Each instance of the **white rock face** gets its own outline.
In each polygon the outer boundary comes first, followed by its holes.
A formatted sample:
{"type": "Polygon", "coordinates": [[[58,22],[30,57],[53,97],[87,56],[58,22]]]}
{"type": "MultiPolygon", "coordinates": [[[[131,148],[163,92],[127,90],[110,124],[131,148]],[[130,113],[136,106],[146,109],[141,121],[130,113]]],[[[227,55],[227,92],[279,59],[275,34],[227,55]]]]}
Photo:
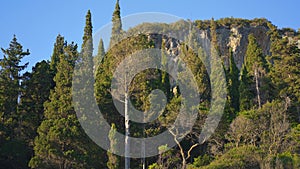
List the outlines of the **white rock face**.
{"type": "Polygon", "coordinates": [[[232,52],[235,53],[236,53],[237,49],[240,45],[242,37],[243,36],[239,33],[237,28],[233,27],[232,29],[231,27],[231,36],[229,37],[229,41],[228,46],[232,48],[232,52]]]}
{"type": "MultiPolygon", "coordinates": [[[[241,67],[243,63],[248,43],[248,35],[253,34],[256,38],[258,43],[262,49],[265,55],[270,55],[270,46],[271,44],[269,35],[267,33],[269,29],[265,26],[249,26],[247,27],[231,27],[233,28],[225,27],[221,27],[217,29],[217,34],[219,53],[223,61],[225,66],[227,67],[229,62],[229,49],[231,48],[233,52],[233,56],[236,64],[238,68],[242,68],[241,67]]],[[[168,54],[173,57],[177,57],[180,51],[180,47],[179,43],[183,43],[182,42],[173,38],[173,39],[165,35],[156,34],[148,35],[154,42],[156,47],[161,47],[162,39],[164,39],[166,45],[165,48],[168,54]]],[[[198,30],[197,33],[202,45],[207,46],[204,49],[206,53],[210,53],[210,44],[206,44],[205,39],[209,40],[211,39],[210,34],[210,30],[208,29],[206,30],[198,30]]]]}

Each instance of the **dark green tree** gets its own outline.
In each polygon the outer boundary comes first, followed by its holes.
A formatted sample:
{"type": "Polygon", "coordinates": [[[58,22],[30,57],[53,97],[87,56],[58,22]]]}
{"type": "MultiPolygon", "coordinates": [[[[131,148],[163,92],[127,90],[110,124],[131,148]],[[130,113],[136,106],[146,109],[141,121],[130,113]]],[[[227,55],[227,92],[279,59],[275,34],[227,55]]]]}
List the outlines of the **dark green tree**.
{"type": "Polygon", "coordinates": [[[240,78],[240,82],[238,90],[239,90],[239,107],[240,111],[247,110],[251,109],[253,106],[253,101],[254,95],[251,89],[251,80],[248,74],[247,68],[244,64],[241,69],[240,78]]]}
{"type": "Polygon", "coordinates": [[[20,138],[22,138],[26,143],[28,151],[26,159],[27,160],[23,159],[27,166],[30,159],[33,155],[33,147],[34,139],[37,135],[37,129],[44,117],[44,108],[43,103],[49,99],[50,90],[52,82],[52,76],[50,68],[49,63],[45,61],[43,61],[36,64],[32,69],[32,73],[26,72],[24,76],[21,87],[22,87],[21,91],[20,100],[18,107],[20,123],[21,134],[20,138]]]}
{"type": "Polygon", "coordinates": [[[0,162],[2,167],[7,168],[26,167],[26,152],[26,148],[24,140],[20,138],[21,132],[20,124],[21,122],[20,115],[18,109],[18,100],[20,96],[21,90],[21,81],[23,77],[20,72],[27,67],[28,63],[21,64],[22,59],[26,56],[30,54],[28,49],[24,52],[22,46],[17,40],[15,34],[12,40],[9,45],[9,48],[5,49],[1,48],[4,55],[2,59],[0,59],[0,117],[1,121],[0,126],[0,162]]]}
{"type": "Polygon", "coordinates": [[[290,42],[288,37],[280,38],[278,30],[275,26],[271,25],[270,35],[272,42],[270,50],[272,54],[269,58],[270,62],[271,62],[270,75],[272,82],[274,85],[274,97],[281,98],[287,98],[291,100],[291,105],[289,111],[291,114],[291,118],[292,122],[298,122],[299,124],[300,118],[300,93],[299,76],[300,68],[299,64],[300,58],[300,51],[296,43],[290,42]]]}
{"type": "Polygon", "coordinates": [[[104,44],[102,38],[101,38],[99,42],[98,48],[98,52],[96,56],[94,58],[94,70],[96,76],[96,71],[100,64],[101,64],[101,60],[104,58],[105,54],[104,44]]]}
{"type": "Polygon", "coordinates": [[[235,112],[238,112],[239,110],[239,74],[239,70],[236,65],[234,60],[232,50],[230,50],[229,68],[228,72],[227,73],[227,86],[229,90],[229,94],[228,92],[229,97],[230,107],[234,109],[235,112]]]}
{"type": "Polygon", "coordinates": [[[34,168],[78,168],[84,166],[83,156],[79,157],[83,150],[79,149],[80,145],[75,144],[81,144],[78,138],[80,129],[77,118],[71,103],[72,99],[71,92],[71,87],[73,68],[78,55],[77,49],[77,45],[71,44],[63,48],[65,54],[59,55],[60,59],[57,65],[57,72],[54,78],[56,85],[54,89],[50,94],[50,101],[45,102],[45,118],[38,129],[38,135],[35,140],[34,153],[34,157],[30,160],[29,167],[34,168]]]}
{"type": "Polygon", "coordinates": [[[217,37],[217,24],[215,20],[214,19],[213,17],[210,21],[210,29],[211,43],[211,47],[212,45],[219,54],[218,40],[217,37]]]}
{"type": "Polygon", "coordinates": [[[268,85],[267,74],[268,70],[266,61],[261,49],[256,40],[256,39],[252,33],[248,37],[248,44],[244,61],[241,74],[240,96],[241,96],[240,106],[244,108],[240,109],[243,110],[245,107],[245,105],[248,109],[254,106],[261,108],[262,104],[266,102],[268,100],[268,96],[266,96],[266,94],[267,86],[264,91],[262,87],[268,85]],[[253,102],[253,105],[249,104],[248,108],[246,102],[250,102],[249,103],[253,102]],[[254,97],[252,99],[251,97],[251,92],[254,97]]]}
{"type": "Polygon", "coordinates": [[[58,65],[60,55],[64,54],[63,53],[65,44],[64,37],[59,34],[56,38],[56,41],[54,45],[53,52],[51,58],[50,66],[53,76],[54,77],[57,71],[57,63],[58,65]]]}
{"type": "Polygon", "coordinates": [[[119,142],[116,138],[116,134],[117,130],[115,124],[112,124],[111,127],[111,129],[109,133],[110,147],[110,151],[107,152],[108,158],[107,167],[110,169],[118,169],[120,167],[119,162],[120,164],[120,160],[118,156],[113,154],[112,152],[116,152],[118,147],[117,148],[117,143],[119,142]]]}
{"type": "Polygon", "coordinates": [[[113,47],[113,45],[114,45],[121,40],[123,32],[122,28],[122,24],[121,20],[120,11],[119,0],[117,0],[117,3],[116,1],[115,7],[112,18],[112,29],[111,34],[110,43],[109,47],[113,47]]]}
{"type": "Polygon", "coordinates": [[[17,110],[18,100],[20,93],[20,82],[22,78],[20,74],[20,72],[26,68],[28,64],[20,65],[21,63],[22,57],[23,59],[26,55],[30,55],[28,49],[25,53],[22,48],[23,48],[21,44],[17,42],[17,39],[15,35],[12,40],[8,49],[5,49],[1,48],[1,49],[4,54],[3,59],[0,60],[0,64],[1,68],[0,73],[0,103],[1,105],[0,112],[3,113],[3,119],[8,120],[12,118],[11,120],[16,120],[17,110]]]}
{"type": "MultiPolygon", "coordinates": [[[[55,87],[50,94],[50,101],[48,101],[44,104],[45,108],[45,118],[38,129],[38,135],[35,140],[35,148],[34,146],[35,155],[31,160],[29,164],[30,168],[91,168],[99,166],[100,167],[103,162],[99,160],[99,149],[88,137],[84,132],[77,118],[72,102],[72,80],[75,63],[92,63],[87,67],[83,67],[83,71],[79,72],[82,73],[89,72],[92,78],[93,77],[92,54],[92,42],[91,35],[92,37],[91,15],[89,11],[86,17],[86,23],[81,54],[78,54],[77,47],[74,43],[64,45],[62,54],[59,57],[59,62],[57,62],[57,72],[54,78],[55,87]]],[[[87,83],[91,84],[92,82],[88,79],[87,83]]]]}

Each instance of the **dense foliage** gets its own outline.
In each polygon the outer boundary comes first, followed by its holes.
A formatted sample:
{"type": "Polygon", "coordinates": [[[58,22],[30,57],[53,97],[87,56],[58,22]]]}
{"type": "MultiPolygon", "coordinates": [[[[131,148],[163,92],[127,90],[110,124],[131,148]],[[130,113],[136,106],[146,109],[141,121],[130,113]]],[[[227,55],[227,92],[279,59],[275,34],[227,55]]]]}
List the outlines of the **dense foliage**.
{"type": "MultiPolygon", "coordinates": [[[[165,144],[156,148],[159,155],[142,159],[130,159],[130,168],[139,168],[146,167],[150,169],[173,168],[293,168],[300,168],[300,51],[299,46],[300,32],[288,28],[279,29],[266,19],[257,19],[251,20],[231,18],[225,18],[218,20],[194,21],[196,22],[182,20],[172,24],[154,23],[156,24],[144,23],[126,31],[122,30],[119,1],[117,1],[112,18],[112,32],[109,50],[105,51],[103,40],[101,39],[98,46],[98,53],[93,58],[93,45],[91,11],[87,12],[81,51],[74,42],[68,43],[61,34],[57,36],[50,61],[37,62],[30,72],[23,72],[29,63],[22,64],[22,59],[30,55],[29,50],[25,51],[14,35],[7,49],[2,49],[3,56],[0,60],[0,168],[123,168],[126,158],[111,153],[118,151],[118,140],[116,133],[126,133],[125,120],[113,103],[114,98],[120,107],[126,107],[123,90],[112,93],[111,86],[115,69],[126,57],[144,49],[161,49],[161,57],[159,61],[163,68],[169,67],[168,55],[177,55],[189,68],[193,74],[201,97],[199,105],[187,107],[197,112],[196,122],[190,132],[184,136],[169,127],[176,120],[181,104],[185,102],[178,85],[182,83],[189,87],[191,79],[187,79],[183,71],[178,67],[179,76],[184,77],[177,82],[167,71],[156,69],[147,69],[134,76],[130,86],[126,86],[125,82],[117,82],[129,91],[129,99],[135,108],[145,113],[144,118],[152,118],[148,111],[156,108],[161,111],[158,118],[148,123],[140,123],[129,121],[131,137],[151,137],[166,131],[171,133],[176,146],[172,148],[165,144]],[[85,79],[86,86],[75,92],[84,93],[94,93],[96,101],[105,119],[111,126],[107,139],[109,143],[109,151],[105,151],[93,142],[86,134],[79,123],[72,100],[72,82],[76,64],[84,65],[77,72],[79,78],[88,74],[94,77],[85,79]],[[257,36],[251,31],[247,36],[247,43],[245,47],[245,56],[241,56],[242,62],[239,68],[232,48],[228,47],[226,56],[221,56],[220,29],[225,29],[262,26],[269,31],[267,35],[271,45],[268,50],[264,52],[257,36]],[[219,70],[225,70],[227,94],[224,113],[216,131],[210,138],[198,139],[213,98],[211,86],[222,83],[212,79],[219,79],[219,70]],[[215,51],[208,59],[207,50],[197,43],[200,32],[192,27],[205,31],[211,42],[210,51],[215,51]],[[160,102],[167,102],[164,110],[149,103],[159,97],[154,91],[159,88],[166,97],[160,102]],[[208,60],[221,62],[222,66],[215,68],[207,67],[208,60]],[[175,36],[188,35],[184,42],[178,41],[173,37],[166,36],[171,34],[175,36]],[[137,30],[144,33],[136,35],[137,30]],[[151,31],[158,33],[153,35],[151,31]]],[[[83,115],[89,110],[81,109],[83,115]]]]}

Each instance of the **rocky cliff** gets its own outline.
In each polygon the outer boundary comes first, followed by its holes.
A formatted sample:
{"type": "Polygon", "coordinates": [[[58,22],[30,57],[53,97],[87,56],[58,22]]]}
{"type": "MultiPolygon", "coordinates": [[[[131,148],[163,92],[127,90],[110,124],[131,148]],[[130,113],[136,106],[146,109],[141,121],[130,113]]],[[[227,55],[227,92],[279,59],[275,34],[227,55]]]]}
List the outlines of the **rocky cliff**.
{"type": "MultiPolygon", "coordinates": [[[[264,19],[257,19],[251,20],[230,18],[226,18],[215,21],[217,26],[216,30],[217,36],[217,41],[219,53],[224,62],[224,64],[227,68],[228,64],[228,59],[230,55],[230,47],[232,50],[234,59],[236,64],[238,68],[241,68],[245,55],[248,43],[248,35],[253,34],[256,38],[258,43],[263,51],[264,55],[270,55],[270,48],[271,44],[270,37],[268,33],[270,29],[268,24],[272,24],[268,20],[264,19]]],[[[145,23],[133,28],[128,31],[128,35],[134,34],[138,32],[143,33],[147,33],[154,42],[156,47],[160,48],[163,39],[166,42],[165,47],[169,54],[173,56],[176,56],[180,50],[178,43],[182,43],[188,41],[187,39],[193,31],[198,35],[194,37],[200,39],[203,41],[203,39],[211,40],[210,31],[211,33],[210,21],[197,21],[193,22],[189,21],[181,20],[177,22],[170,24],[166,24],[154,23],[156,24],[145,23]]],[[[289,36],[291,41],[295,41],[296,32],[290,29],[286,30],[280,30],[281,36],[289,36]]],[[[296,40],[300,46],[300,41],[296,37],[296,40]]]]}

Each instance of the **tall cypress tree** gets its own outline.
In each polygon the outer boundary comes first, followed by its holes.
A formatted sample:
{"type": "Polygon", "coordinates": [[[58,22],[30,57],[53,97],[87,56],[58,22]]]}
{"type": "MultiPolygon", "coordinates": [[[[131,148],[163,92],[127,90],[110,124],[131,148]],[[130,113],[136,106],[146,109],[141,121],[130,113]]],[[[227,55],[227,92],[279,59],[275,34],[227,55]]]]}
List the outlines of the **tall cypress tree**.
{"type": "MultiPolygon", "coordinates": [[[[93,53],[93,44],[92,27],[93,29],[92,22],[92,17],[89,9],[86,15],[86,24],[84,30],[83,41],[80,54],[76,62],[76,67],[74,71],[73,82],[73,86],[76,90],[75,92],[73,89],[73,96],[77,94],[80,98],[80,108],[76,110],[77,116],[82,124],[82,117],[88,117],[84,122],[90,124],[94,124],[98,127],[100,127],[98,123],[97,119],[93,119],[89,118],[90,117],[94,117],[92,113],[97,109],[93,106],[92,102],[94,98],[94,91],[93,84],[94,86],[93,53]],[[78,114],[83,115],[78,117],[78,114]]],[[[85,150],[88,155],[87,164],[91,165],[91,164],[95,167],[102,167],[106,166],[105,161],[106,157],[106,153],[87,136],[83,131],[81,127],[80,137],[82,138],[82,142],[86,144],[81,147],[85,150]]],[[[74,100],[74,104],[78,104],[75,102],[79,100],[74,100]]]]}
{"type": "Polygon", "coordinates": [[[86,15],[86,24],[84,29],[84,33],[82,46],[81,49],[83,58],[86,57],[91,59],[92,57],[93,47],[92,30],[93,26],[92,28],[91,13],[89,9],[86,15]]]}
{"type": "Polygon", "coordinates": [[[94,57],[94,72],[95,72],[94,74],[96,75],[96,71],[100,64],[101,64],[101,60],[104,58],[105,52],[104,45],[102,37],[99,42],[97,55],[94,57]]]}
{"type": "Polygon", "coordinates": [[[57,72],[57,68],[56,68],[59,61],[59,58],[61,54],[63,54],[64,49],[63,51],[63,49],[65,44],[64,40],[64,37],[59,34],[56,38],[56,41],[54,45],[53,53],[51,57],[50,67],[53,73],[53,78],[56,72],[57,72]]]}
{"type": "Polygon", "coordinates": [[[218,42],[217,35],[217,24],[215,20],[214,19],[213,17],[210,22],[210,30],[211,42],[211,46],[213,46],[217,52],[218,54],[219,52],[218,42]]]}
{"type": "MultiPolygon", "coordinates": [[[[78,59],[77,64],[80,65],[80,66],[77,72],[75,73],[79,73],[78,75],[82,78],[87,78],[84,80],[87,85],[82,89],[84,90],[88,90],[91,92],[93,92],[93,88],[90,88],[93,83],[93,79],[91,75],[93,75],[93,45],[92,28],[91,13],[89,9],[86,15],[86,24],[84,30],[83,41],[81,49],[81,52],[78,59]]],[[[82,92],[86,92],[88,91],[84,91],[82,92]]]]}
{"type": "Polygon", "coordinates": [[[229,69],[229,70],[227,78],[228,80],[228,85],[230,100],[230,107],[234,109],[235,112],[238,112],[239,110],[239,90],[238,92],[239,84],[239,71],[234,61],[232,50],[230,49],[229,69]]]}
{"type": "MultiPolygon", "coordinates": [[[[116,135],[117,130],[115,125],[114,122],[111,126],[111,129],[109,133],[110,146],[110,150],[113,152],[116,152],[118,147],[117,148],[117,144],[119,140],[117,140],[116,135]]],[[[108,151],[107,153],[108,157],[107,167],[110,169],[118,169],[120,166],[120,158],[116,155],[115,155],[108,151]]]]}
{"type": "Polygon", "coordinates": [[[122,24],[121,20],[120,11],[119,0],[117,0],[113,14],[112,19],[112,30],[111,32],[110,45],[108,46],[112,47],[116,43],[121,40],[122,34],[123,33],[122,28],[122,24]]]}
{"type": "Polygon", "coordinates": [[[266,62],[262,52],[262,50],[258,44],[256,40],[256,39],[253,34],[250,34],[248,37],[248,44],[245,56],[245,65],[250,74],[250,75],[254,76],[255,72],[255,69],[266,69],[266,62]]]}
{"type": "Polygon", "coordinates": [[[251,80],[248,74],[248,72],[246,67],[243,63],[243,65],[241,69],[240,77],[239,92],[239,105],[240,111],[248,110],[252,108],[253,106],[253,99],[254,95],[251,89],[251,80]]]}
{"type": "Polygon", "coordinates": [[[253,34],[248,35],[248,44],[244,61],[246,70],[248,71],[248,76],[252,78],[252,84],[249,85],[252,86],[253,92],[256,95],[254,99],[257,104],[257,108],[258,106],[260,108],[263,103],[266,102],[266,98],[262,97],[263,95],[261,94],[265,91],[262,91],[261,86],[263,86],[264,77],[265,77],[267,72],[267,68],[266,61],[263,55],[262,50],[258,44],[253,34]]]}

